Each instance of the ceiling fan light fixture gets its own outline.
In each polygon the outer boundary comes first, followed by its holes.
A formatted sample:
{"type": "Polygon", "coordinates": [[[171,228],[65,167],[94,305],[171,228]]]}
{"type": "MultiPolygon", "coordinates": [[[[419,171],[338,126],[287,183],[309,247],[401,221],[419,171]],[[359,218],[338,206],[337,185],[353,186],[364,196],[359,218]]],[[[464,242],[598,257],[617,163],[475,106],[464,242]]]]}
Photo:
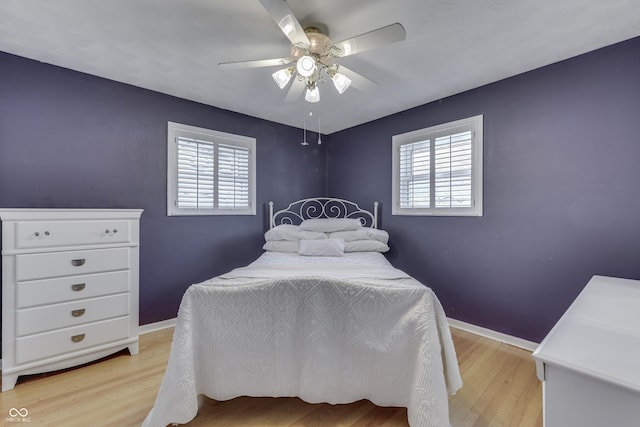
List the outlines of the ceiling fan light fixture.
{"type": "Polygon", "coordinates": [[[319,90],[317,86],[312,86],[314,87],[308,87],[306,91],[305,98],[306,101],[312,103],[319,102],[320,98],[319,90]]]}
{"type": "MultiPolygon", "coordinates": [[[[358,89],[371,90],[376,84],[365,77],[344,67],[350,77],[338,72],[340,65],[334,63],[334,58],[341,58],[404,40],[407,32],[400,23],[395,23],[369,31],[334,44],[329,37],[317,26],[302,27],[285,0],[259,0],[266,11],[289,40],[290,44],[290,57],[219,63],[219,69],[226,70],[278,66],[287,68],[274,72],[272,76],[277,85],[283,90],[288,84],[290,88],[285,100],[297,99],[306,85],[305,101],[310,102],[319,102],[318,84],[325,82],[327,77],[331,78],[337,91],[341,94],[347,90],[353,82],[351,79],[357,80],[358,89]],[[295,84],[290,84],[292,77],[296,78],[295,84]]],[[[326,29],[327,25],[320,25],[326,29]]]]}
{"type": "Polygon", "coordinates": [[[346,76],[343,74],[336,72],[331,77],[332,80],[337,91],[341,94],[349,87],[351,83],[351,79],[350,79],[346,76]]]}
{"type": "Polygon", "coordinates": [[[315,59],[308,55],[304,55],[297,60],[296,68],[299,74],[304,77],[310,77],[314,72],[316,68],[316,64],[315,59]]]}
{"type": "Polygon", "coordinates": [[[272,74],[272,76],[274,80],[280,89],[284,89],[290,80],[292,76],[292,70],[289,68],[284,68],[272,74]]]}

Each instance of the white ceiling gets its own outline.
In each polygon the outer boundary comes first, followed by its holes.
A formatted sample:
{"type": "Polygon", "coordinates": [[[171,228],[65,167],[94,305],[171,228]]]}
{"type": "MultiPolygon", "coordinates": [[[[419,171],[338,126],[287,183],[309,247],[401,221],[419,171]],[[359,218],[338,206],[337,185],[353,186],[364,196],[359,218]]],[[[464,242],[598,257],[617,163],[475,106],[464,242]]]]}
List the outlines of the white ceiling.
{"type": "Polygon", "coordinates": [[[352,87],[339,96],[330,82],[321,85],[321,102],[310,105],[300,98],[294,102],[285,102],[286,92],[276,86],[270,75],[278,67],[219,72],[217,63],[289,56],[289,42],[258,0],[0,0],[0,50],[25,57],[300,128],[312,107],[314,118],[308,127],[317,130],[316,116],[321,117],[321,133],[328,134],[366,122],[640,35],[640,0],[287,0],[289,6],[303,26],[318,25],[336,42],[397,22],[405,27],[407,35],[405,41],[340,59],[339,62],[379,84],[370,94],[352,87]]]}

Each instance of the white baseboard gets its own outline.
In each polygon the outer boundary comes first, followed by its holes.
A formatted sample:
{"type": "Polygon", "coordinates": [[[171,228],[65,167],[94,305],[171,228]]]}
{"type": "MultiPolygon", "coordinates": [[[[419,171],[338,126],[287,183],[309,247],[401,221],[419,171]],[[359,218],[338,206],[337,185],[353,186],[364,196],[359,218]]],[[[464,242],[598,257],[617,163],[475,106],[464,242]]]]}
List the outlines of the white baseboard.
{"type": "Polygon", "coordinates": [[[168,328],[175,327],[177,318],[173,318],[169,319],[139,326],[139,335],[140,335],[168,328]]]}
{"type": "Polygon", "coordinates": [[[533,352],[538,347],[538,343],[512,336],[489,329],[464,322],[456,319],[447,318],[448,322],[451,327],[455,328],[494,340],[527,350],[533,352]]]}
{"type": "MultiPolygon", "coordinates": [[[[486,328],[478,326],[455,319],[447,318],[449,325],[454,328],[458,329],[500,342],[504,343],[530,351],[534,351],[538,347],[538,343],[530,341],[509,335],[486,328]]],[[[168,328],[175,327],[177,318],[173,318],[153,323],[139,326],[140,335],[168,328]]]]}

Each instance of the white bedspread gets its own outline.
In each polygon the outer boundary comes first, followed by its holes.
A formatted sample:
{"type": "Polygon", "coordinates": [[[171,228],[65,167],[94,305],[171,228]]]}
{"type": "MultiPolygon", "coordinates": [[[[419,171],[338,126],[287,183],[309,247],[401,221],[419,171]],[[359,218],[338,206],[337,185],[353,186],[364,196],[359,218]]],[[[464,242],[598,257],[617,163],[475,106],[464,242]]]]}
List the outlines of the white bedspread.
{"type": "Polygon", "coordinates": [[[431,290],[390,265],[381,254],[328,259],[267,253],[249,266],[188,288],[181,302],[168,366],[154,406],[142,425],[163,427],[170,423],[186,423],[195,417],[198,409],[197,396],[203,394],[213,399],[224,400],[239,396],[298,396],[308,402],[347,403],[367,398],[377,405],[407,407],[411,427],[449,427],[448,393],[454,393],[462,384],[446,318],[439,302],[431,290]]]}

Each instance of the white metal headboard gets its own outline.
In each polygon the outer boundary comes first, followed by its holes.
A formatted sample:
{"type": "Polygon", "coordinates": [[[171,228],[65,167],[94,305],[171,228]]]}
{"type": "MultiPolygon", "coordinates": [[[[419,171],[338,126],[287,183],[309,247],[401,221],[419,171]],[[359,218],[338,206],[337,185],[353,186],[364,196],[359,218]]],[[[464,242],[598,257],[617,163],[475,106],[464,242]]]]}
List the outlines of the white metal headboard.
{"type": "Polygon", "coordinates": [[[306,219],[323,218],[356,218],[360,220],[363,225],[372,228],[377,228],[378,224],[378,201],[374,202],[373,212],[361,209],[356,203],[344,199],[323,197],[303,199],[290,203],[287,208],[274,212],[273,201],[269,202],[270,229],[281,224],[292,224],[297,225],[306,219]]]}

